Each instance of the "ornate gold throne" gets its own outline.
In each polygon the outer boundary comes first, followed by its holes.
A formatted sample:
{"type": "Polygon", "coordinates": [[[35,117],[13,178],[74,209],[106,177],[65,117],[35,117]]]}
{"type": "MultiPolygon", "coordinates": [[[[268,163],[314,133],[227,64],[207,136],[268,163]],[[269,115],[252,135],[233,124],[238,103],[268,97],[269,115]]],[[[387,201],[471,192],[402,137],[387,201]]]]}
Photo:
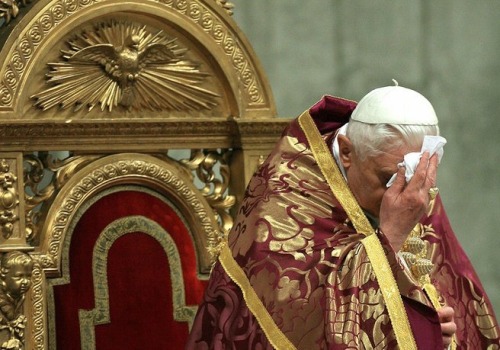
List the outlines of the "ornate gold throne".
{"type": "MultiPolygon", "coordinates": [[[[22,252],[32,259],[31,288],[24,287],[17,296],[15,318],[3,317],[0,322],[0,345],[4,348],[47,349],[143,349],[182,348],[202,294],[218,244],[232,226],[232,217],[251,174],[267,154],[288,121],[277,118],[271,92],[264,74],[249,44],[231,17],[232,4],[219,0],[0,0],[1,72],[0,79],[0,249],[3,257],[10,252],[22,252]]],[[[0,274],[2,289],[10,290],[2,280],[8,274],[6,261],[0,274]]]]}

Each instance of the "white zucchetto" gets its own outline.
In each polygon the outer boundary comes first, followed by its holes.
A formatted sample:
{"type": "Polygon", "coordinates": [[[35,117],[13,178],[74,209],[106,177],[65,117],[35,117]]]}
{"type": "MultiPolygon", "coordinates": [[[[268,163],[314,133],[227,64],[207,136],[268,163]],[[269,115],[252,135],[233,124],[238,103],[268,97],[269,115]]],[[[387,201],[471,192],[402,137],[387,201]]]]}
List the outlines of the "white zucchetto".
{"type": "Polygon", "coordinates": [[[370,124],[383,124],[432,125],[438,125],[438,120],[432,104],[422,95],[414,90],[395,85],[397,86],[390,86],[374,89],[362,98],[353,112],[351,118],[353,120],[370,124]]]}

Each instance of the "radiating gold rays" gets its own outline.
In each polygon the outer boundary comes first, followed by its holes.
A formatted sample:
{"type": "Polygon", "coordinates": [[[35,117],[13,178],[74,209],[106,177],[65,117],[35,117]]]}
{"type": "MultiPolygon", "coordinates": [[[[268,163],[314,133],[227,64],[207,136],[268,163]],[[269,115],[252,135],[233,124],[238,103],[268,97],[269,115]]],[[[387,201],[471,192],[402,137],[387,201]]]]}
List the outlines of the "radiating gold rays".
{"type": "Polygon", "coordinates": [[[50,87],[32,96],[36,101],[34,105],[44,110],[58,106],[63,109],[73,107],[75,111],[85,108],[90,110],[99,105],[102,111],[112,109],[119,106],[130,109],[171,110],[197,110],[210,109],[217,105],[217,94],[201,86],[209,75],[199,70],[199,64],[185,57],[187,49],[178,46],[176,39],[168,38],[163,32],[151,33],[145,26],[115,21],[102,24],[94,30],[81,33],[68,43],[69,49],[62,52],[61,62],[49,63],[49,72],[46,76],[50,87]]]}

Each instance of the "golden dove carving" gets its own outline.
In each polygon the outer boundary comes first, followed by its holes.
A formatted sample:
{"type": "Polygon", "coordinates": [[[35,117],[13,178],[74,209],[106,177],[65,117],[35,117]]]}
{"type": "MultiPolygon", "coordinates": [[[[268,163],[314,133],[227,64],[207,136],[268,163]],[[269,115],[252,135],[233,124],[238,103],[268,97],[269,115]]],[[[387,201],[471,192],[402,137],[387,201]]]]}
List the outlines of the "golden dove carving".
{"type": "Polygon", "coordinates": [[[175,110],[182,111],[211,109],[217,105],[216,99],[219,95],[201,86],[209,75],[198,70],[199,65],[185,57],[187,49],[179,47],[175,39],[167,38],[161,31],[154,34],[141,27],[125,23],[113,23],[103,25],[95,31],[82,34],[69,43],[70,51],[63,51],[63,61],[56,63],[49,63],[50,70],[47,76],[47,82],[53,86],[32,96],[36,100],[35,105],[45,110],[57,106],[64,109],[73,106],[77,110],[86,107],[90,111],[97,105],[110,111],[119,105],[128,109],[175,110]]]}

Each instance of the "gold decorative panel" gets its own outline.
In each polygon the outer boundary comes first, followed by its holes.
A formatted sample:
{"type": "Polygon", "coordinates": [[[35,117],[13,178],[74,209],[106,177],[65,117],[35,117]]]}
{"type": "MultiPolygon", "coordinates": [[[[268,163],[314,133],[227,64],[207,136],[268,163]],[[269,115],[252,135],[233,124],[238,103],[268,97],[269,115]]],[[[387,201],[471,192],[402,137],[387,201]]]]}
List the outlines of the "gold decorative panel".
{"type": "MultiPolygon", "coordinates": [[[[220,88],[233,95],[229,98],[237,103],[239,111],[233,108],[231,115],[245,116],[249,110],[266,108],[274,115],[274,107],[268,86],[257,73],[258,65],[250,48],[243,45],[247,43],[230,18],[225,18],[219,10],[221,6],[227,10],[232,7],[230,3],[225,2],[186,0],[154,0],[132,1],[110,0],[72,0],[46,1],[39,0],[28,16],[30,20],[14,40],[8,40],[2,55],[5,63],[0,74],[0,111],[13,111],[33,95],[39,98],[38,104],[45,108],[50,105],[48,93],[40,95],[42,83],[28,96],[19,92],[26,85],[26,79],[42,79],[40,72],[46,64],[57,61],[57,52],[64,49],[61,40],[71,40],[71,35],[82,36],[77,31],[89,29],[86,22],[96,16],[94,28],[106,18],[117,18],[125,20],[134,18],[150,26],[160,27],[164,34],[172,38],[184,37],[176,43],[182,46],[189,39],[186,35],[186,30],[191,30],[197,39],[207,42],[203,51],[192,54],[210,65],[217,63],[213,68],[220,88]],[[117,12],[113,16],[109,16],[109,12],[117,12]],[[166,18],[159,22],[158,16],[166,18]]],[[[87,45],[91,42],[95,45],[111,44],[115,47],[120,44],[99,39],[101,34],[95,34],[93,40],[87,37],[87,45]]],[[[107,107],[121,100],[120,96],[109,93],[101,99],[107,107]]],[[[74,52],[66,58],[74,64],[82,59],[83,53],[79,55],[74,52]]],[[[107,68],[105,63],[103,71],[112,76],[119,70],[107,68]]],[[[190,52],[201,46],[195,41],[188,46],[190,52]]],[[[32,118],[33,113],[23,110],[24,118],[32,118]]],[[[144,47],[147,43],[144,38],[138,44],[144,47]]],[[[79,46],[68,49],[71,54],[79,46]]]]}
{"type": "MultiPolygon", "coordinates": [[[[64,185],[55,199],[45,221],[45,226],[42,231],[48,233],[41,244],[41,252],[48,252],[44,254],[35,253],[34,257],[43,269],[46,275],[62,275],[64,280],[69,278],[69,270],[67,266],[61,266],[63,260],[62,255],[67,251],[71,233],[71,228],[77,218],[78,210],[90,200],[106,189],[123,184],[131,184],[153,189],[162,193],[168,193],[187,221],[186,225],[199,234],[193,234],[194,243],[197,248],[199,263],[199,274],[207,274],[212,264],[207,248],[218,243],[222,234],[215,220],[215,216],[201,194],[196,191],[194,185],[190,184],[192,176],[184,167],[166,159],[160,159],[148,155],[132,154],[121,154],[91,160],[87,159],[87,164],[81,170],[74,173],[70,179],[63,181],[64,185]]],[[[176,319],[189,320],[182,318],[193,314],[194,310],[189,308],[185,310],[180,306],[176,319]]],[[[31,335],[31,339],[41,339],[43,334],[47,334],[47,328],[37,328],[37,332],[31,335]]],[[[43,286],[43,280],[34,281],[33,290],[40,290],[43,286]]],[[[175,264],[175,256],[167,252],[170,262],[175,264]]],[[[34,304],[40,304],[41,300],[33,298],[34,304]]],[[[166,247],[170,243],[162,241],[162,246],[166,247]]],[[[146,233],[151,234],[154,230],[148,229],[146,233]]],[[[103,244],[108,244],[106,240],[102,240],[103,244]]],[[[157,235],[159,240],[165,240],[157,235]]],[[[183,301],[179,299],[179,306],[183,301]]]]}
{"type": "MultiPolygon", "coordinates": [[[[121,183],[141,184],[147,187],[158,188],[175,196],[179,205],[183,206],[189,215],[190,225],[204,234],[197,237],[200,241],[195,242],[200,248],[218,244],[222,233],[218,230],[213,213],[207,210],[209,206],[195,188],[188,173],[169,161],[159,159],[148,155],[134,154],[119,154],[98,159],[87,166],[69,180],[61,190],[52,205],[54,209],[48,213],[43,230],[48,233],[41,243],[41,250],[48,253],[41,256],[40,260],[45,270],[59,270],[61,249],[69,225],[76,211],[88,198],[102,190],[121,183]]],[[[209,256],[200,250],[201,269],[208,269],[211,263],[209,256]]]]}
{"type": "MultiPolygon", "coordinates": [[[[233,224],[233,217],[250,176],[267,155],[289,121],[277,118],[272,94],[265,75],[249,43],[232,18],[234,6],[229,0],[4,0],[0,6],[0,225],[0,253],[21,252],[32,257],[31,287],[27,292],[21,315],[27,317],[24,335],[17,337],[19,347],[30,349],[54,349],[53,286],[70,277],[64,259],[79,211],[102,194],[117,187],[133,186],[169,197],[183,218],[196,252],[196,276],[201,280],[209,274],[216,248],[233,224]],[[170,154],[185,150],[184,156],[175,158],[170,154]]],[[[164,249],[170,265],[178,266],[178,255],[168,239],[168,232],[161,232],[150,222],[138,219],[143,231],[156,239],[164,249]]],[[[96,319],[95,310],[106,310],[106,293],[98,294],[100,309],[82,311],[82,331],[89,336],[96,319]]],[[[183,302],[182,296],[175,290],[176,319],[189,323],[195,310],[183,302]]],[[[97,257],[106,255],[106,247],[123,232],[121,222],[109,228],[97,250],[97,257]]],[[[101,286],[106,271],[96,268],[94,276],[101,286]]],[[[179,282],[174,270],[171,275],[179,282]]]]}
{"type": "Polygon", "coordinates": [[[6,153],[0,152],[0,252],[14,250],[25,250],[30,248],[26,244],[26,236],[24,210],[24,202],[22,156],[22,153],[6,153]]]}
{"type": "Polygon", "coordinates": [[[54,107],[63,109],[73,107],[74,112],[84,107],[90,111],[99,104],[101,109],[111,112],[114,107],[122,106],[128,109],[171,110],[191,110],[210,109],[216,105],[217,94],[199,86],[208,75],[200,71],[197,63],[186,58],[183,54],[188,50],[176,43],[176,38],[170,38],[162,32],[153,32],[136,23],[111,21],[106,23],[101,23],[90,31],[84,31],[68,42],[69,50],[63,52],[60,62],[49,63],[48,83],[52,86],[34,95],[35,105],[45,110],[54,107]]]}
{"type": "Polygon", "coordinates": [[[13,164],[15,167],[15,162],[2,158],[0,161],[0,231],[3,239],[8,240],[14,232],[14,225],[19,219],[19,212],[18,208],[19,202],[18,198],[19,194],[17,190],[18,177],[10,170],[13,164]]]}

